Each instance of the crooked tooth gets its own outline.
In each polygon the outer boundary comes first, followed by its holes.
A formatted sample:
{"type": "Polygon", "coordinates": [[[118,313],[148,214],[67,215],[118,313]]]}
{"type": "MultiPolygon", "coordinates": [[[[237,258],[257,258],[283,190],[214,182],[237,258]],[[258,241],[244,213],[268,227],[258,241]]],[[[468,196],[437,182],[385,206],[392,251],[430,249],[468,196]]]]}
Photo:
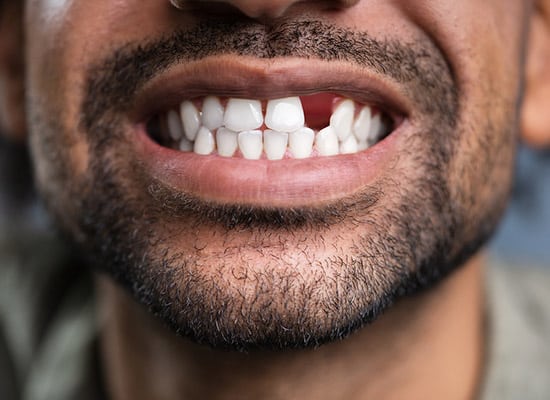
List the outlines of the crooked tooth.
{"type": "Polygon", "coordinates": [[[341,142],[340,147],[340,151],[339,149],[340,154],[353,154],[358,152],[358,144],[357,140],[354,135],[350,135],[345,141],[341,142]]]}
{"type": "Polygon", "coordinates": [[[170,110],[167,115],[167,125],[169,134],[171,138],[175,141],[177,141],[181,139],[183,135],[182,123],[180,117],[176,111],[170,110]]]}
{"type": "Polygon", "coordinates": [[[233,157],[238,147],[238,133],[222,127],[218,129],[216,135],[217,143],[217,147],[219,155],[226,157],[233,157]]]}
{"type": "Polygon", "coordinates": [[[213,131],[223,126],[224,120],[224,109],[218,97],[212,96],[208,96],[203,100],[202,113],[202,125],[209,129],[213,131]]]}
{"type": "Polygon", "coordinates": [[[299,159],[307,158],[311,156],[312,151],[313,143],[315,139],[315,132],[309,128],[305,127],[289,134],[289,147],[292,154],[294,158],[299,159]]]}
{"type": "Polygon", "coordinates": [[[316,137],[316,148],[320,156],[328,156],[337,155],[339,152],[339,148],[338,137],[336,133],[333,128],[330,126],[319,131],[316,137]]]}
{"type": "Polygon", "coordinates": [[[212,133],[209,129],[205,127],[201,127],[197,133],[194,145],[194,152],[201,155],[209,155],[214,151],[215,147],[215,142],[214,137],[212,133]]]}
{"type": "Polygon", "coordinates": [[[190,101],[185,101],[181,103],[180,110],[181,119],[183,124],[183,130],[188,140],[194,141],[196,137],[200,127],[200,114],[194,104],[190,101]]]}
{"type": "Polygon", "coordinates": [[[263,121],[262,106],[260,100],[240,99],[230,99],[227,104],[224,116],[224,126],[229,129],[237,132],[254,130],[262,127],[263,121]]]}
{"type": "Polygon", "coordinates": [[[182,137],[179,143],[179,150],[185,152],[190,152],[194,150],[194,143],[188,140],[186,137],[182,137]]]}
{"type": "Polygon", "coordinates": [[[355,136],[359,142],[365,141],[368,139],[370,131],[372,115],[371,108],[365,105],[361,110],[354,123],[353,130],[355,136]]]}
{"type": "Polygon", "coordinates": [[[282,160],[286,152],[289,137],[288,133],[280,132],[272,130],[264,130],[264,150],[268,159],[271,160],[282,160]]]}
{"type": "Polygon", "coordinates": [[[251,130],[247,131],[241,132],[238,135],[238,140],[239,148],[244,158],[254,160],[260,159],[262,152],[263,148],[262,131],[258,130],[251,130]]]}
{"type": "Polygon", "coordinates": [[[344,141],[352,132],[352,128],[355,111],[355,105],[353,101],[349,99],[347,99],[340,102],[334,111],[330,119],[330,125],[333,129],[337,136],[340,141],[344,141]]]}
{"type": "Polygon", "coordinates": [[[269,100],[267,104],[265,123],[267,127],[275,131],[282,132],[293,132],[303,127],[305,122],[304,112],[301,101],[299,97],[289,97],[287,98],[269,100]]]}

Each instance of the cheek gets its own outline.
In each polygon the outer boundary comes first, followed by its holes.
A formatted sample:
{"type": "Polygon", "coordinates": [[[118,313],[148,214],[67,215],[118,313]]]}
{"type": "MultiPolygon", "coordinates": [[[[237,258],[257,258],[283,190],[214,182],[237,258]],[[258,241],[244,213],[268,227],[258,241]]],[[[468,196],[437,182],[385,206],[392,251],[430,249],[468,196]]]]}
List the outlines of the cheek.
{"type": "Polygon", "coordinates": [[[27,63],[26,83],[29,130],[36,169],[37,180],[44,191],[52,194],[65,192],[65,188],[73,186],[76,179],[87,172],[89,162],[88,145],[84,135],[78,133],[80,95],[79,90],[82,86],[83,62],[76,62],[71,53],[71,46],[78,45],[78,34],[73,34],[71,28],[75,22],[72,13],[75,2],[58,0],[32,1],[26,10],[26,59],[34,61],[27,63]],[[53,186],[59,186],[57,191],[53,190],[53,186]]]}

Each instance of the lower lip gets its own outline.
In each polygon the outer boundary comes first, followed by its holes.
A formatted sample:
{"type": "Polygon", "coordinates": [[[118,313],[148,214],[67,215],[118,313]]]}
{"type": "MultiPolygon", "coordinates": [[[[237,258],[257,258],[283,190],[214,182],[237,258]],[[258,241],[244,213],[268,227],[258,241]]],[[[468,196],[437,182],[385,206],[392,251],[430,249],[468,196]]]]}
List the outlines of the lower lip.
{"type": "Polygon", "coordinates": [[[174,190],[188,194],[204,200],[222,204],[242,204],[266,207],[300,207],[320,205],[336,201],[354,194],[373,184],[388,167],[391,159],[395,156],[396,142],[401,127],[374,146],[365,151],[356,154],[327,157],[313,157],[305,159],[286,159],[275,161],[263,160],[248,160],[240,158],[226,158],[215,155],[205,156],[189,152],[181,152],[160,146],[149,138],[144,128],[138,129],[138,138],[134,142],[138,158],[144,165],[151,177],[161,182],[174,190]]]}

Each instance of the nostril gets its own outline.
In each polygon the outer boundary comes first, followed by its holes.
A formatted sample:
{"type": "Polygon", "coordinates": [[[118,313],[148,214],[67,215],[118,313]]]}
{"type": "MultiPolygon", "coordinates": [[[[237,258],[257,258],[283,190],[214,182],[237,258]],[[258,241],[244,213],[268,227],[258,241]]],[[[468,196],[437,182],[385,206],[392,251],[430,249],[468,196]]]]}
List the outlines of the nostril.
{"type": "Polygon", "coordinates": [[[283,16],[289,7],[295,3],[303,2],[305,0],[272,0],[268,1],[250,0],[169,0],[174,7],[180,10],[184,10],[189,9],[189,5],[194,3],[200,5],[209,5],[213,7],[216,5],[212,3],[224,3],[231,6],[247,17],[255,19],[274,19],[283,16]]]}
{"type": "Polygon", "coordinates": [[[319,1],[315,0],[231,0],[169,0],[171,5],[180,10],[194,10],[193,6],[199,6],[212,11],[217,3],[221,3],[234,9],[250,18],[262,21],[272,20],[282,17],[292,5],[299,3],[309,3],[309,2],[327,5],[333,8],[348,8],[357,4],[360,0],[323,0],[319,1]]]}
{"type": "Polygon", "coordinates": [[[343,7],[351,7],[355,5],[360,1],[358,0],[339,0],[340,5],[343,7]]]}

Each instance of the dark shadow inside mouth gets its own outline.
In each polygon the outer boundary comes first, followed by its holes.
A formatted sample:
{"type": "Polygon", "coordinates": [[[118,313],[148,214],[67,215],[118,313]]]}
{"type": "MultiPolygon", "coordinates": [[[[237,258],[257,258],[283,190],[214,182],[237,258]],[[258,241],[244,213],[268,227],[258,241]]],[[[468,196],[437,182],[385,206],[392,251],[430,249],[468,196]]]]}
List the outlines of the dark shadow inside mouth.
{"type": "Polygon", "coordinates": [[[155,115],[146,123],[145,127],[147,135],[157,144],[163,147],[174,149],[179,149],[176,141],[169,136],[168,130],[160,115],[155,115]]]}

